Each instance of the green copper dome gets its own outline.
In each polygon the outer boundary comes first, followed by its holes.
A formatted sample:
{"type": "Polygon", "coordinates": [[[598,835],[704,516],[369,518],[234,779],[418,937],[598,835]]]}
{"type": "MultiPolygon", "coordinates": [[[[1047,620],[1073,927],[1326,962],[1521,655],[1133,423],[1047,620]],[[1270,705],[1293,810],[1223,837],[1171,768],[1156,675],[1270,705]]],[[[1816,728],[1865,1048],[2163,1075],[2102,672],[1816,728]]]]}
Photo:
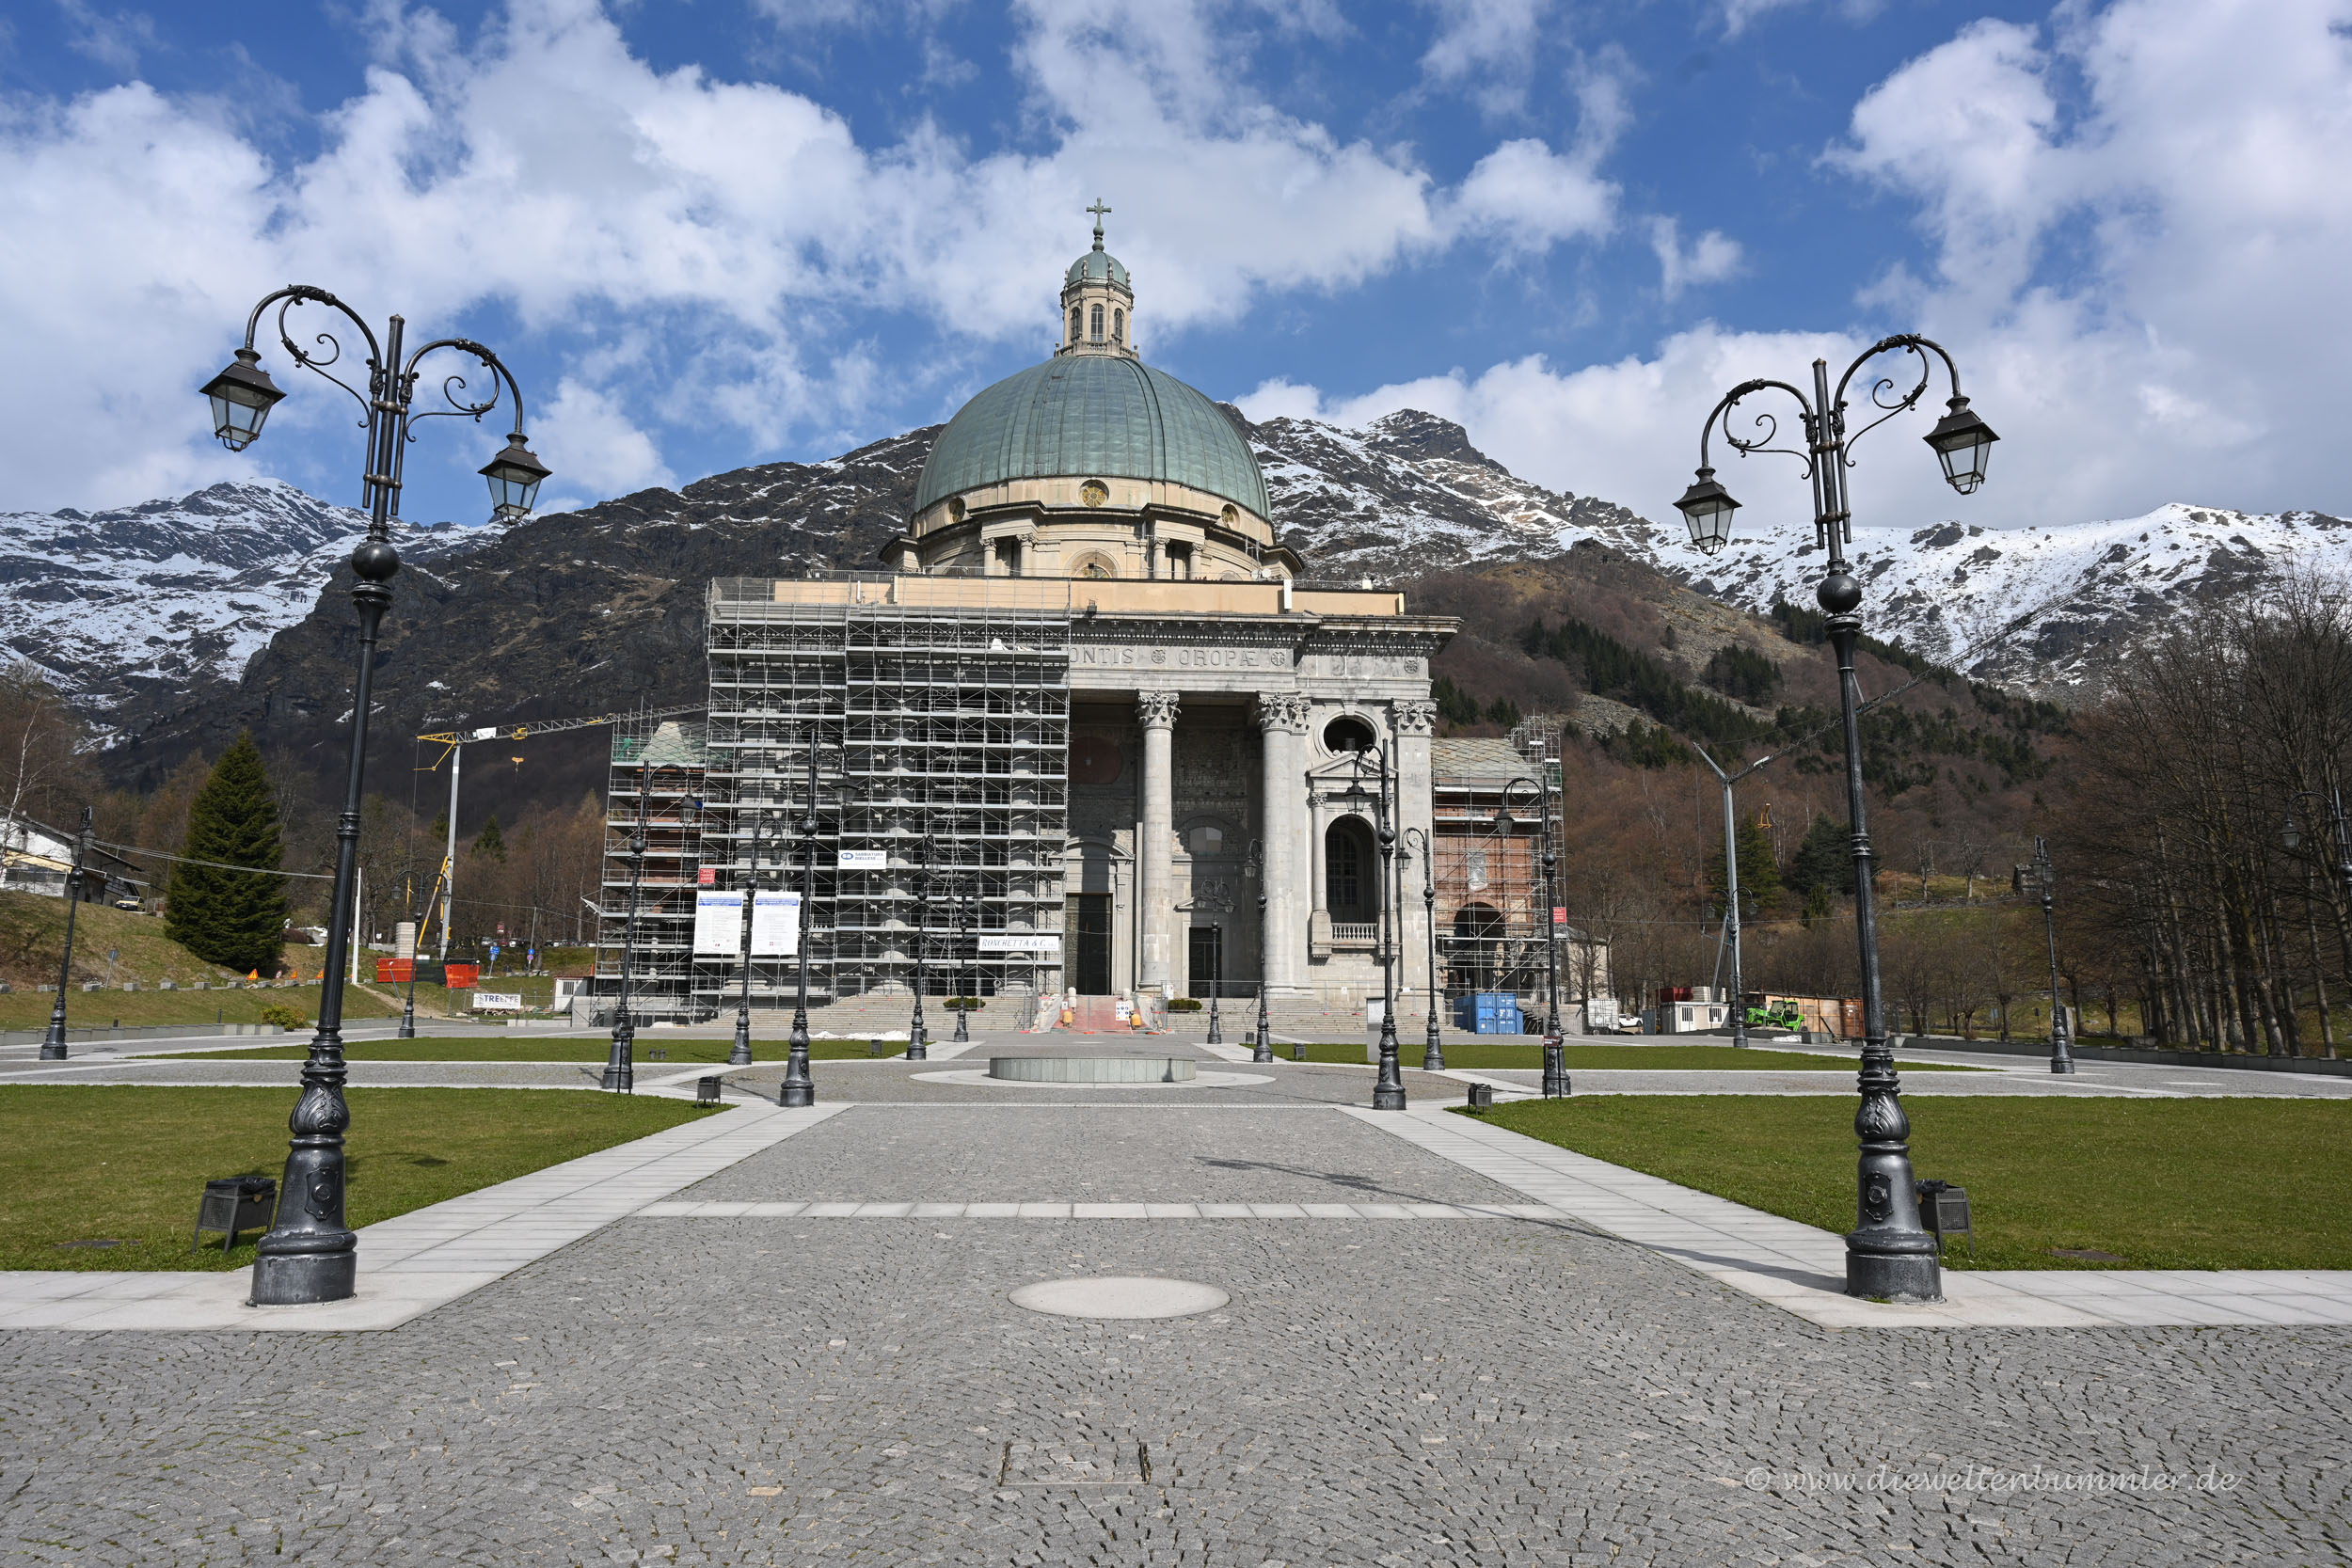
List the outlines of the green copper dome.
{"type": "Polygon", "coordinates": [[[1129,274],[1123,264],[1102,249],[1098,246],[1073,261],[1066,272],[1065,287],[1087,281],[1106,281],[1123,290],[1131,287],[1129,274]]]}
{"type": "Polygon", "coordinates": [[[977,394],[944,428],[926,463],[914,502],[917,512],[947,497],[1008,480],[1058,477],[1126,478],[1172,482],[1208,492],[1270,519],[1270,501],[1254,454],[1218,407],[1202,393],[1137,359],[1113,355],[1065,355],[1012,375],[977,394]]]}

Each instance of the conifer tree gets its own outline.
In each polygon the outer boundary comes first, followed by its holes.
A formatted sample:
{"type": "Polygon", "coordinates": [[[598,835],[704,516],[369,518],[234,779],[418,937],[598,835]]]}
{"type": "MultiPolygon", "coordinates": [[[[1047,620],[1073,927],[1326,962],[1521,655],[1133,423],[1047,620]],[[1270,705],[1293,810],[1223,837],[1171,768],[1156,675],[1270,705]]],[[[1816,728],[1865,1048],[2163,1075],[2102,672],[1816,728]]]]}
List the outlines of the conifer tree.
{"type": "MultiPolygon", "coordinates": [[[[1739,821],[1736,834],[1741,913],[1775,913],[1780,907],[1782,881],[1765,828],[1758,819],[1752,817],[1739,821]]],[[[1712,895],[1719,908],[1726,901],[1727,888],[1724,864],[1719,854],[1714,858],[1709,873],[1712,895]]]]}
{"type": "Polygon", "coordinates": [[[486,819],[484,827],[472,842],[471,852],[476,856],[504,863],[506,851],[501,832],[494,813],[486,819]]]}
{"type": "Polygon", "coordinates": [[[281,858],[279,812],[258,749],[246,731],[224,753],[190,804],[183,852],[191,860],[218,864],[178,863],[168,884],[167,934],[204,959],[236,970],[270,974],[279,958],[289,911],[284,879],[275,874],[281,858]]]}
{"type": "Polygon", "coordinates": [[[1810,895],[1818,888],[1831,894],[1851,894],[1854,885],[1851,834],[1824,814],[1817,813],[1803,842],[1792,855],[1785,879],[1787,885],[1797,893],[1810,895]]]}

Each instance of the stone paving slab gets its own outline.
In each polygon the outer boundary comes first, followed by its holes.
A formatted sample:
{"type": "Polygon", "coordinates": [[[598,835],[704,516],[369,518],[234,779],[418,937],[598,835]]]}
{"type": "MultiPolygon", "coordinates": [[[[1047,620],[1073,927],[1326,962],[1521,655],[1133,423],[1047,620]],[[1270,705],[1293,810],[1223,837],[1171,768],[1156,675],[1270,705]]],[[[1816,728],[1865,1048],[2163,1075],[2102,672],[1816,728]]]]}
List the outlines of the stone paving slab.
{"type": "Polygon", "coordinates": [[[1440,1109],[1388,1113],[1350,1110],[1350,1115],[1577,1218],[1641,1244],[1816,1323],[1832,1327],[2078,1327],[2171,1324],[2189,1326],[2269,1323],[2352,1324],[2352,1271],[1944,1271],[1945,1303],[1923,1306],[1884,1305],[1845,1295],[1843,1237],[1440,1109]]]}
{"type": "Polygon", "coordinates": [[[1359,1220],[1459,1219],[1565,1219],[1571,1216],[1543,1205],[1513,1204],[1475,1205],[1418,1202],[1407,1204],[1155,1203],[1084,1202],[786,1202],[675,1200],[651,1203],[635,1212],[638,1218],[1007,1218],[1176,1220],[1324,1218],[1359,1220]]]}
{"type": "Polygon", "coordinates": [[[984,1104],[901,1106],[861,1103],[830,1121],[746,1159],[677,1196],[693,1201],[930,1201],[1186,1203],[1231,1202],[1417,1202],[1505,1204],[1522,1201],[1514,1191],[1320,1105],[1300,1109],[1273,1105],[1065,1105],[1010,1100],[984,1104]],[[975,1150],[1017,1148],[1020,1159],[975,1159],[975,1150]]]}
{"type": "Polygon", "coordinates": [[[307,1331],[327,1333],[394,1328],[588,1236],[644,1206],[823,1121],[840,1108],[787,1111],[757,1105],[723,1112],[359,1228],[358,1293],[347,1301],[321,1306],[257,1308],[246,1304],[250,1273],[0,1271],[0,1330],[17,1328],[307,1331]]]}

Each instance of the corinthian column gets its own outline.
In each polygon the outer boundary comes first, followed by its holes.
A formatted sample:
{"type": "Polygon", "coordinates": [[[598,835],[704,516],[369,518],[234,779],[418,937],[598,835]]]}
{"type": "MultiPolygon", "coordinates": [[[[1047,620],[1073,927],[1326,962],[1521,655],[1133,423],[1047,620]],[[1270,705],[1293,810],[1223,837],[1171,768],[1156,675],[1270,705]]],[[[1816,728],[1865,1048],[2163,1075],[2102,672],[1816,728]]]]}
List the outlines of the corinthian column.
{"type": "Polygon", "coordinates": [[[1304,808],[1301,743],[1310,710],[1307,698],[1291,694],[1261,694],[1255,712],[1262,732],[1261,836],[1263,860],[1262,873],[1267,896],[1262,940],[1261,983],[1273,994],[1300,994],[1306,960],[1306,917],[1301,902],[1302,866],[1310,855],[1304,808]]]}
{"type": "MultiPolygon", "coordinates": [[[[1400,833],[1406,828],[1417,828],[1434,854],[1433,787],[1431,744],[1437,714],[1433,701],[1408,700],[1392,703],[1391,721],[1395,741],[1400,833]]],[[[1416,1005],[1425,1007],[1429,984],[1429,911],[1421,895],[1422,867],[1416,865],[1400,877],[1406,884],[1400,892],[1397,927],[1404,946],[1398,956],[1399,994],[1419,990],[1416,1005]],[[1418,989],[1410,983],[1414,977],[1422,981],[1418,989]]],[[[1400,1009],[1409,1015],[1401,999],[1400,1009]]]]}
{"type": "Polygon", "coordinates": [[[1172,803],[1172,730],[1180,709],[1178,693],[1146,690],[1137,695],[1137,716],[1143,737],[1142,794],[1136,859],[1143,935],[1139,989],[1165,998],[1170,995],[1172,803]]]}

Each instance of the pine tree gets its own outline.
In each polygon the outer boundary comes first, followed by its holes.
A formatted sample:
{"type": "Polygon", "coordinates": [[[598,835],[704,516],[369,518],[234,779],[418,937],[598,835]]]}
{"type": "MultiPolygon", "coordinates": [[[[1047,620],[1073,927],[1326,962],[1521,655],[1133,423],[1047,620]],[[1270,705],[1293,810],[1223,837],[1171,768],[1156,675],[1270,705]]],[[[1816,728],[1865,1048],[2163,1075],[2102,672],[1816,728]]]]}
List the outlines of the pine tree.
{"type": "Polygon", "coordinates": [[[502,835],[494,813],[485,821],[485,825],[471,843],[471,853],[475,856],[503,863],[507,856],[502,835]]]}
{"type": "Polygon", "coordinates": [[[281,858],[279,812],[258,749],[247,731],[226,751],[190,804],[183,853],[191,860],[218,864],[178,863],[168,884],[167,934],[206,960],[235,970],[269,974],[278,964],[289,912],[284,879],[275,874],[281,858]]]}
{"type": "MultiPolygon", "coordinates": [[[[1760,821],[1753,817],[1739,821],[1736,833],[1741,912],[1772,913],[1780,908],[1782,881],[1766,831],[1760,821]]],[[[1718,855],[1710,867],[1710,885],[1718,908],[1726,901],[1727,886],[1723,860],[1718,855]]]]}
{"type": "Polygon", "coordinates": [[[1808,895],[1818,889],[1829,894],[1851,894],[1854,887],[1851,841],[1849,832],[1825,815],[1817,813],[1803,842],[1792,855],[1785,879],[1788,888],[1808,895]]]}

